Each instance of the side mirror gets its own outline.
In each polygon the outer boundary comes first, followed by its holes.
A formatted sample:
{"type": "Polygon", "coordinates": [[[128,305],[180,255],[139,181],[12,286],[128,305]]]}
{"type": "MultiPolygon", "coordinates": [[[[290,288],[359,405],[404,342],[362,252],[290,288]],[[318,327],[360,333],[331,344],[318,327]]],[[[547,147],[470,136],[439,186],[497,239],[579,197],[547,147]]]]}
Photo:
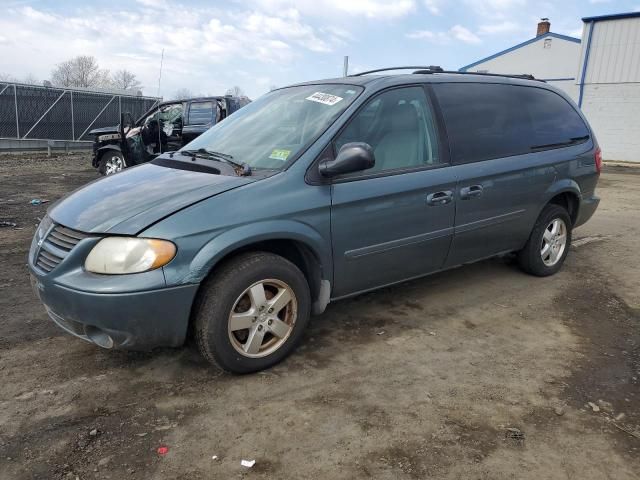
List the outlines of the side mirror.
{"type": "Polygon", "coordinates": [[[338,153],[337,157],[333,160],[326,161],[319,164],[319,170],[321,175],[328,178],[343,174],[354,172],[371,168],[375,165],[375,157],[372,147],[366,143],[359,142],[348,143],[343,145],[338,153]]]}

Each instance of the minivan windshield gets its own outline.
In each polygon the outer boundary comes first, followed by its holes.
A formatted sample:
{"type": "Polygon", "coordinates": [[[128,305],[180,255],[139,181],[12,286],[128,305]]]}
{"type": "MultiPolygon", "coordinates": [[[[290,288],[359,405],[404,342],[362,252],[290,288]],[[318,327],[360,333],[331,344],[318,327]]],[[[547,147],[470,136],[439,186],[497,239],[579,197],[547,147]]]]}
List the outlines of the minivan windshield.
{"type": "Polygon", "coordinates": [[[281,169],[321,135],[324,131],[355,99],[361,92],[363,88],[352,85],[330,84],[318,84],[290,87],[271,92],[242,108],[185,146],[182,150],[194,151],[201,149],[230,156],[235,162],[248,164],[252,168],[281,169]]]}

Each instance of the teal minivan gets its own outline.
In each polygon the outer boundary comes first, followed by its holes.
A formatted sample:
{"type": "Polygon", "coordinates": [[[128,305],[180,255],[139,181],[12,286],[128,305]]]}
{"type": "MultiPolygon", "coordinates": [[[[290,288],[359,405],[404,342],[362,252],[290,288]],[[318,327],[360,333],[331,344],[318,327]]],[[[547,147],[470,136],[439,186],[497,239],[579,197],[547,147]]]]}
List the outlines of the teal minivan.
{"type": "Polygon", "coordinates": [[[522,270],[541,277],[557,273],[569,252],[572,230],[590,219],[600,201],[594,193],[601,169],[601,151],[583,114],[563,92],[530,77],[444,72],[439,67],[424,67],[409,74],[391,75],[385,69],[355,76],[300,84],[272,91],[243,108],[178,151],[162,154],[152,161],[90,183],[51,206],[34,237],[28,260],[34,288],[52,320],[71,334],[105,348],[148,349],[158,346],[180,346],[192,334],[203,356],[230,372],[243,373],[264,369],[282,360],[296,347],[312,314],[321,314],[329,302],[501,254],[515,252],[522,270]]]}

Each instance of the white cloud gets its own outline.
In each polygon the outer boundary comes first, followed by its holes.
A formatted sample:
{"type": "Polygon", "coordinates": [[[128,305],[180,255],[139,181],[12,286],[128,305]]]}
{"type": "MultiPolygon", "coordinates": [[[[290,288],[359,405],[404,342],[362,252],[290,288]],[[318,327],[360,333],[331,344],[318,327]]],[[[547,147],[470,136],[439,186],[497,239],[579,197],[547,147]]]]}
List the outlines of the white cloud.
{"type": "Polygon", "coordinates": [[[138,3],[146,7],[157,8],[165,9],[169,8],[169,5],[166,0],[136,0],[137,2],[138,3]]]}
{"type": "Polygon", "coordinates": [[[369,18],[390,19],[404,17],[415,9],[415,0],[410,0],[251,0],[247,3],[264,11],[273,12],[294,8],[305,14],[311,15],[315,17],[334,18],[336,14],[344,14],[369,18]]]}
{"type": "Polygon", "coordinates": [[[466,28],[460,25],[456,25],[451,28],[450,32],[453,37],[465,43],[474,44],[481,43],[481,39],[476,35],[472,32],[466,28]]]}
{"type": "Polygon", "coordinates": [[[492,9],[499,10],[510,9],[515,7],[524,6],[526,2],[525,0],[481,0],[481,3],[484,3],[487,7],[492,9]]]}
{"type": "Polygon", "coordinates": [[[505,20],[500,22],[482,25],[479,28],[479,34],[496,34],[509,33],[517,31],[522,30],[522,27],[518,24],[512,21],[505,20]]]}
{"type": "MultiPolygon", "coordinates": [[[[32,73],[41,78],[47,78],[55,65],[75,55],[86,54],[95,56],[103,68],[114,70],[125,68],[134,72],[146,87],[145,93],[155,94],[161,52],[164,48],[163,89],[166,95],[181,87],[210,91],[219,81],[210,74],[224,64],[220,76],[234,77],[229,65],[249,62],[261,64],[275,64],[282,69],[308,52],[329,53],[351,39],[351,33],[336,26],[313,26],[295,7],[267,13],[259,10],[200,8],[173,6],[169,15],[166,0],[138,0],[126,11],[92,8],[58,14],[46,8],[39,9],[30,6],[10,9],[0,19],[0,56],[3,64],[2,68],[17,75],[32,73]]],[[[379,7],[371,11],[378,14],[390,5],[370,0],[371,5],[379,7]]],[[[365,8],[368,2],[356,3],[355,7],[365,8]]],[[[264,85],[252,82],[256,89],[264,85]]]]}
{"type": "Polygon", "coordinates": [[[405,36],[412,39],[420,39],[430,41],[434,43],[445,44],[450,43],[455,40],[469,44],[477,44],[483,41],[475,34],[468,29],[460,25],[456,25],[447,31],[434,32],[429,30],[420,30],[408,33],[405,36]]]}
{"type": "Polygon", "coordinates": [[[440,15],[441,13],[441,8],[442,0],[424,0],[424,4],[427,9],[431,14],[436,15],[440,15]]]}
{"type": "Polygon", "coordinates": [[[328,43],[318,37],[315,33],[313,28],[301,22],[299,11],[293,9],[282,12],[281,16],[271,16],[255,12],[251,14],[244,22],[244,28],[250,32],[271,37],[279,37],[297,42],[300,45],[312,51],[319,52],[329,52],[333,49],[328,43]]]}
{"type": "Polygon", "coordinates": [[[464,0],[464,3],[477,14],[495,20],[501,20],[507,18],[514,10],[519,9],[525,6],[527,0],[464,0]]]}
{"type": "Polygon", "coordinates": [[[416,39],[431,39],[435,37],[435,33],[431,31],[425,30],[418,30],[420,31],[416,31],[405,34],[407,38],[416,39]]]}
{"type": "Polygon", "coordinates": [[[329,3],[335,8],[354,15],[362,15],[369,18],[376,18],[380,17],[384,18],[405,16],[414,9],[415,3],[411,0],[380,1],[378,0],[331,0],[329,3]]]}

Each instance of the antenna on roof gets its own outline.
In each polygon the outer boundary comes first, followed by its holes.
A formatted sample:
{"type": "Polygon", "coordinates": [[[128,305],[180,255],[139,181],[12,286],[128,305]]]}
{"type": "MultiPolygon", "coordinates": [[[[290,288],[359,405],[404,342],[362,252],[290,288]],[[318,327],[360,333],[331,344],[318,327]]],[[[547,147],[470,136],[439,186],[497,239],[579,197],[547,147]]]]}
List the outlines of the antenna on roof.
{"type": "MultiPolygon", "coordinates": [[[[158,134],[158,149],[159,153],[162,153],[161,134],[160,112],[158,108],[157,118],[158,134]]],[[[164,48],[162,50],[159,74],[158,85],[157,98],[160,98],[161,79],[163,66],[164,48]]]]}

